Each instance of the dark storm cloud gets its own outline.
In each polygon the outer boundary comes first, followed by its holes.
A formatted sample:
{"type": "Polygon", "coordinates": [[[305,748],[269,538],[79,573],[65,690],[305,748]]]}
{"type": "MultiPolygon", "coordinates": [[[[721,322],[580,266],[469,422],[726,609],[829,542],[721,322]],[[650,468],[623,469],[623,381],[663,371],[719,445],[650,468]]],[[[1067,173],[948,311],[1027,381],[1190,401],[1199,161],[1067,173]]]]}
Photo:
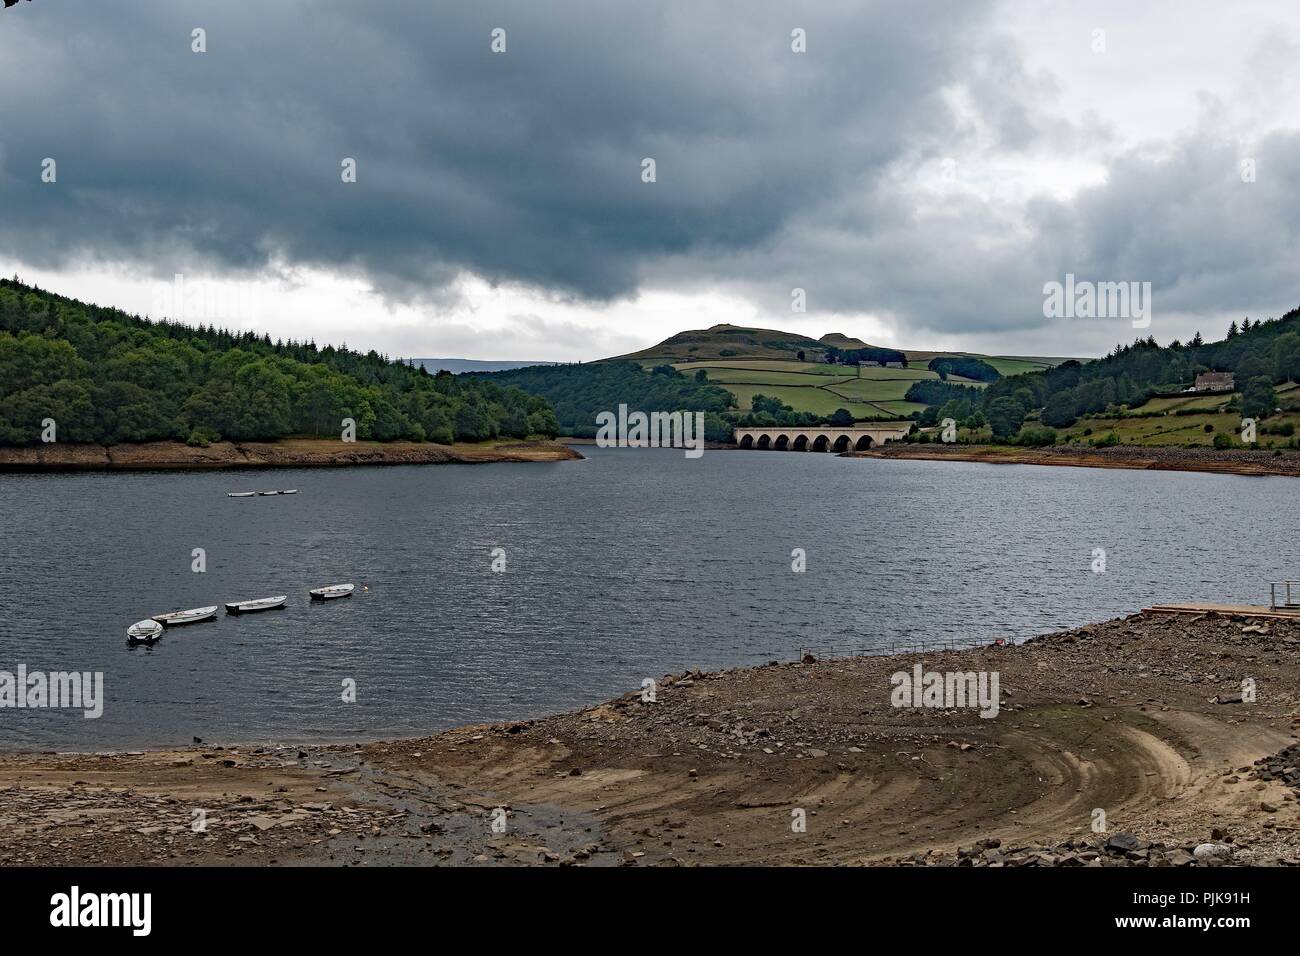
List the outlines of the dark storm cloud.
{"type": "Polygon", "coordinates": [[[70,257],[139,258],[167,274],[193,250],[232,268],[255,268],[277,254],[290,261],[359,267],[383,284],[435,285],[460,268],[594,298],[632,291],[648,258],[762,247],[801,212],[865,181],[905,151],[942,134],[953,121],[937,94],[960,63],[961,34],[979,22],[981,4],[913,5],[899,18],[896,5],[823,4],[819,10],[792,12],[786,4],[528,3],[198,3],[152,0],[112,5],[51,2],[8,14],[0,25],[4,215],[0,228],[4,249],[38,265],[56,265],[70,257]],[[58,185],[39,182],[40,162],[47,155],[58,160],[58,185]],[[338,177],[344,156],[358,161],[359,184],[343,185],[338,177]],[[790,53],[790,30],[807,29],[811,53],[790,53]],[[640,160],[649,155],[658,161],[658,183],[640,182],[640,160]],[[507,30],[508,53],[489,52],[490,31],[507,30]],[[194,26],[207,30],[208,53],[189,50],[194,26]]]}
{"type": "Polygon", "coordinates": [[[647,286],[740,291],[780,320],[797,285],[820,310],[881,313],[918,333],[1043,330],[1041,285],[1070,271],[1097,280],[1152,280],[1159,310],[1267,310],[1295,299],[1298,164],[1295,133],[1276,132],[1257,143],[1258,182],[1239,182],[1237,147],[1209,130],[1188,135],[1154,159],[1108,148],[1105,121],[1059,116],[1052,77],[1028,74],[996,8],[984,3],[826,3],[300,2],[203,4],[186,0],[93,4],[47,0],[0,15],[0,252],[37,267],[59,268],[90,259],[133,264],[163,276],[179,271],[258,271],[276,263],[313,265],[363,274],[389,295],[436,300],[460,270],[582,299],[611,299],[647,286]],[[937,199],[915,181],[944,155],[991,160],[1097,153],[1114,157],[1105,182],[1068,199],[1005,203],[960,190],[937,199]],[[658,163],[658,183],[642,184],[639,161],[649,155],[658,163]],[[39,182],[43,157],[58,161],[58,184],[39,182]],[[793,27],[807,29],[808,54],[789,51],[793,27]],[[359,183],[340,182],[342,158],[357,159],[359,183]],[[509,52],[491,53],[490,32],[505,28],[509,52]],[[207,30],[208,53],[190,52],[194,27],[207,30]]]}

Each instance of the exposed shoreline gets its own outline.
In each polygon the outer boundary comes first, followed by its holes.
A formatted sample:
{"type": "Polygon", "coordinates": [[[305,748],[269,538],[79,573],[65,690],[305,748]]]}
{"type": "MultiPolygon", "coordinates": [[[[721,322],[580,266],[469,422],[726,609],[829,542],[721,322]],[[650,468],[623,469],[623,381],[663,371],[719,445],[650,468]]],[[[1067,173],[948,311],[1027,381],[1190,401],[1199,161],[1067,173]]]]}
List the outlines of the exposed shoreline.
{"type": "Polygon", "coordinates": [[[845,457],[975,462],[994,464],[1024,464],[1053,466],[1182,471],[1244,475],[1300,477],[1300,454],[1288,451],[1276,456],[1267,451],[1200,449],[1172,447],[1120,446],[1101,448],[1078,445],[1027,448],[993,445],[955,445],[891,443],[865,451],[846,453],[845,457]]]}
{"type": "Polygon", "coordinates": [[[655,701],[643,701],[640,689],[578,711],[530,720],[459,728],[425,738],[350,744],[200,746],[114,754],[0,753],[0,864],[312,864],[631,865],[635,864],[1198,865],[1192,850],[1213,841],[1227,864],[1300,864],[1300,746],[1300,622],[1208,616],[1137,615],[1004,646],[780,664],[658,677],[655,701]],[[969,709],[891,707],[891,674],[919,664],[928,670],[999,672],[1001,710],[990,720],[969,709]],[[1241,682],[1247,675],[1258,683],[1258,702],[1240,702],[1241,682]],[[490,827],[496,807],[508,813],[505,833],[490,827]],[[1092,830],[1097,807],[1108,815],[1106,833],[1092,830]],[[806,815],[806,832],[791,829],[793,812],[806,815]],[[207,829],[194,832],[194,811],[203,813],[207,829]]]}
{"type": "MultiPolygon", "coordinates": [[[[1036,448],[996,445],[922,444],[891,442],[868,450],[843,452],[838,457],[948,461],[994,464],[1024,464],[1050,466],[1175,471],[1261,476],[1300,477],[1300,452],[1285,451],[1280,455],[1253,450],[1143,446],[1116,446],[1099,448],[1083,445],[1070,445],[1036,448]]],[[[709,450],[742,451],[735,443],[705,442],[704,447],[709,450]]],[[[559,440],[571,445],[595,445],[595,439],[566,437],[559,440]]]]}
{"type": "Polygon", "coordinates": [[[345,443],[337,439],[293,438],[275,442],[215,442],[206,448],[194,447],[178,442],[155,442],[106,446],[90,444],[53,443],[34,446],[0,448],[0,472],[130,471],[135,470],[196,470],[246,468],[288,468],[447,463],[470,464],[493,462],[537,462],[582,459],[582,454],[557,441],[501,441],[444,445],[403,441],[385,442],[360,441],[345,443]]]}

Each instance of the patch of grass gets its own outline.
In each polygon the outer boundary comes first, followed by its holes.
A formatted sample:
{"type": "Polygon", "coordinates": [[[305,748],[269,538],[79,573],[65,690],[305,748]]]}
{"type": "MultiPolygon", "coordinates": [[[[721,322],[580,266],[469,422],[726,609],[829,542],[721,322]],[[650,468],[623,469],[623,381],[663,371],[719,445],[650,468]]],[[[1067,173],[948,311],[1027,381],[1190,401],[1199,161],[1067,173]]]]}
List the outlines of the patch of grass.
{"type": "MultiPolygon", "coordinates": [[[[897,368],[867,367],[856,368],[822,363],[750,360],[746,361],[713,361],[705,363],[678,363],[674,366],[688,375],[702,369],[710,381],[725,387],[735,395],[739,409],[748,411],[755,393],[779,398],[797,410],[826,416],[839,408],[845,408],[857,418],[877,418],[883,416],[902,418],[925,409],[925,405],[903,400],[907,390],[915,381],[938,379],[937,374],[922,367],[897,368]]],[[[950,381],[962,384],[976,384],[956,376],[950,376],[950,381]]]]}
{"type": "Polygon", "coordinates": [[[898,380],[853,379],[826,385],[826,389],[850,400],[863,402],[886,401],[902,401],[912,381],[898,380]]]}
{"type": "MultiPolygon", "coordinates": [[[[1083,440],[1114,431],[1122,444],[1155,446],[1188,445],[1211,447],[1216,434],[1226,434],[1234,438],[1239,438],[1241,426],[1240,414],[1207,412],[1203,414],[1167,415],[1138,418],[1094,418],[1082,419],[1062,433],[1083,440]],[[1087,428],[1092,430],[1092,436],[1082,435],[1087,428]]],[[[1288,423],[1300,434],[1300,412],[1287,412],[1258,421],[1257,435],[1259,447],[1285,447],[1289,440],[1287,436],[1269,433],[1264,430],[1288,423]]]]}
{"type": "Polygon", "coordinates": [[[1028,372],[1041,371],[1059,364],[1059,360],[1042,360],[1026,358],[1008,357],[982,357],[983,361],[991,365],[1005,377],[1028,372]]]}
{"type": "Polygon", "coordinates": [[[1195,396],[1182,395],[1153,398],[1132,410],[1138,413],[1170,412],[1185,409],[1189,410],[1202,409],[1208,412],[1214,412],[1228,401],[1231,396],[1227,394],[1219,395],[1195,396]]]}
{"type": "Polygon", "coordinates": [[[901,401],[880,401],[870,403],[876,408],[886,414],[898,416],[902,418],[909,416],[914,412],[921,412],[927,407],[923,403],[901,401]]]}
{"type": "Polygon", "coordinates": [[[736,395],[738,406],[744,412],[751,408],[753,396],[759,394],[777,398],[798,410],[829,416],[840,408],[845,408],[856,418],[871,418],[894,413],[863,402],[846,399],[827,390],[810,387],[797,387],[761,385],[728,385],[728,389],[736,395]]]}
{"type": "MultiPolygon", "coordinates": [[[[727,368],[705,367],[704,370],[710,382],[725,385],[739,385],[758,384],[785,385],[797,387],[816,387],[836,383],[853,381],[852,377],[845,374],[831,375],[808,372],[764,370],[740,368],[727,368]]],[[[687,374],[692,374],[695,370],[686,368],[687,374]]]]}
{"type": "MultiPolygon", "coordinates": [[[[703,368],[710,377],[738,372],[806,374],[834,377],[844,377],[852,374],[853,370],[838,365],[816,362],[776,361],[754,359],[750,360],[718,360],[703,362],[674,362],[674,367],[688,375],[703,368]]],[[[649,367],[659,363],[645,363],[649,367]]]]}
{"type": "MultiPolygon", "coordinates": [[[[946,352],[905,351],[911,364],[907,368],[851,367],[825,363],[814,350],[808,348],[808,361],[798,361],[794,353],[773,354],[770,348],[749,348],[749,356],[721,357],[717,350],[700,346],[715,337],[733,347],[755,332],[721,326],[703,333],[685,333],[669,342],[692,350],[688,356],[672,349],[653,358],[654,349],[632,356],[647,368],[668,362],[688,376],[702,370],[710,382],[723,386],[735,396],[738,409],[749,411],[754,394],[774,396],[797,410],[825,416],[842,407],[859,419],[887,416],[903,418],[926,409],[925,405],[904,400],[907,390],[916,381],[938,379],[938,375],[925,367],[931,358],[958,354],[946,352]]],[[[1019,356],[980,357],[1006,375],[1045,369],[1065,360],[1019,356]]],[[[947,381],[984,388],[985,384],[952,374],[947,381]]]]}

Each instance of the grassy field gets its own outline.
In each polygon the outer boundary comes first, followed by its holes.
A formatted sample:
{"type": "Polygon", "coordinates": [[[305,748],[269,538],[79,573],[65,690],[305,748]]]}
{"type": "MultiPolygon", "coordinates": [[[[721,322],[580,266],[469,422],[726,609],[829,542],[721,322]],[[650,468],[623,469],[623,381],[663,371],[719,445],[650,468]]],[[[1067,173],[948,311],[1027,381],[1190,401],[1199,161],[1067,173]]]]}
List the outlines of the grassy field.
{"type": "Polygon", "coordinates": [[[1103,417],[1082,419],[1069,428],[1058,430],[1067,440],[1081,442],[1098,439],[1112,432],[1116,434],[1123,445],[1212,445],[1215,433],[1222,432],[1237,435],[1240,425],[1240,415],[1206,413],[1197,415],[1115,419],[1103,417]],[[1206,424],[1211,425],[1212,431],[1205,431],[1206,424]]]}
{"type": "MultiPolygon", "coordinates": [[[[896,368],[864,367],[855,368],[824,363],[763,360],[677,362],[673,366],[689,375],[702,370],[711,382],[724,386],[735,395],[739,409],[748,410],[756,393],[778,398],[798,410],[828,415],[840,408],[848,410],[856,418],[905,417],[926,406],[903,400],[908,388],[917,380],[938,379],[937,374],[922,367],[896,368]]],[[[960,384],[980,384],[958,376],[950,376],[949,381],[960,384]]]]}
{"type": "Polygon", "coordinates": [[[1210,412],[1218,410],[1228,402],[1232,396],[1228,394],[1214,394],[1201,396],[1190,396],[1180,395],[1151,399],[1137,410],[1143,412],[1171,412],[1183,409],[1189,410],[1198,409],[1210,412]]]}
{"type": "Polygon", "coordinates": [[[1047,358],[1041,359],[1005,356],[989,356],[982,359],[994,367],[1005,377],[1027,372],[1042,371],[1066,361],[1062,358],[1047,358]]]}
{"type": "MultiPolygon", "coordinates": [[[[868,344],[856,338],[832,332],[817,339],[777,330],[720,325],[706,329],[681,332],[650,348],[618,357],[639,362],[647,368],[668,363],[688,375],[703,370],[710,381],[731,390],[741,411],[749,411],[754,393],[777,397],[797,410],[827,415],[842,407],[858,418],[908,415],[926,406],[903,400],[909,386],[917,380],[939,378],[925,367],[932,358],[975,354],[942,351],[900,350],[908,358],[909,368],[848,367],[823,361],[830,347],[859,348],[868,344]]],[[[1060,364],[1066,358],[974,355],[990,364],[1005,376],[1041,370],[1060,364]]],[[[979,384],[955,375],[948,380],[960,384],[979,384]]]]}
{"type": "MultiPolygon", "coordinates": [[[[1232,396],[1225,394],[1200,396],[1179,395],[1153,399],[1133,411],[1143,416],[1118,418],[1102,416],[1081,419],[1069,428],[1058,429],[1058,433],[1069,441],[1088,442],[1114,432],[1122,444],[1143,445],[1180,445],[1212,446],[1216,434],[1223,433],[1240,440],[1241,430],[1241,413],[1221,411],[1232,396]]],[[[1261,447],[1283,447],[1290,441],[1286,436],[1266,433],[1264,429],[1290,423],[1300,435],[1300,410],[1289,409],[1260,421],[1257,427],[1257,440],[1261,447]]],[[[1300,399],[1300,385],[1287,384],[1276,387],[1279,401],[1285,409],[1300,399]]]]}
{"type": "Polygon", "coordinates": [[[742,410],[750,410],[754,394],[761,394],[779,399],[797,409],[823,415],[830,415],[840,408],[845,408],[857,419],[870,418],[898,414],[864,402],[850,400],[827,390],[818,388],[762,385],[727,385],[728,389],[736,396],[738,407],[742,410]]]}
{"type": "Polygon", "coordinates": [[[823,387],[827,385],[852,382],[855,377],[839,367],[833,372],[781,370],[766,370],[749,367],[724,367],[689,365],[680,367],[693,374],[702,368],[711,382],[726,385],[749,385],[753,384],[782,385],[797,387],[823,387]]]}

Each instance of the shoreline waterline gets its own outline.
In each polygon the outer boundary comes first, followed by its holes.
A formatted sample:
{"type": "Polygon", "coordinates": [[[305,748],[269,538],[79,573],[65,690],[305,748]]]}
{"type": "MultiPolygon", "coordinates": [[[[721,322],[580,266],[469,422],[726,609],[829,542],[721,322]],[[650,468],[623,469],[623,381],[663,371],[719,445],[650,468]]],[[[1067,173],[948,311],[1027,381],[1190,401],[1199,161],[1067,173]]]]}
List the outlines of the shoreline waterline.
{"type": "Polygon", "coordinates": [[[154,442],[114,446],[56,443],[45,445],[0,448],[0,473],[35,473],[113,471],[195,471],[223,469],[310,468],[364,465],[444,464],[473,464],[493,462],[546,462],[582,459],[582,455],[561,442],[548,440],[519,440],[445,445],[404,441],[384,442],[365,441],[343,442],[337,439],[293,438],[275,442],[215,442],[206,447],[194,447],[178,442],[154,442]]]}
{"type": "Polygon", "coordinates": [[[1147,470],[1256,476],[1300,477],[1300,454],[1271,455],[1268,451],[1201,449],[1147,446],[1115,446],[1103,448],[1076,445],[1039,448],[993,445],[949,445],[891,443],[869,450],[846,452],[840,457],[903,460],[947,461],[992,464],[1017,464],[1125,470],[1147,470]]]}

